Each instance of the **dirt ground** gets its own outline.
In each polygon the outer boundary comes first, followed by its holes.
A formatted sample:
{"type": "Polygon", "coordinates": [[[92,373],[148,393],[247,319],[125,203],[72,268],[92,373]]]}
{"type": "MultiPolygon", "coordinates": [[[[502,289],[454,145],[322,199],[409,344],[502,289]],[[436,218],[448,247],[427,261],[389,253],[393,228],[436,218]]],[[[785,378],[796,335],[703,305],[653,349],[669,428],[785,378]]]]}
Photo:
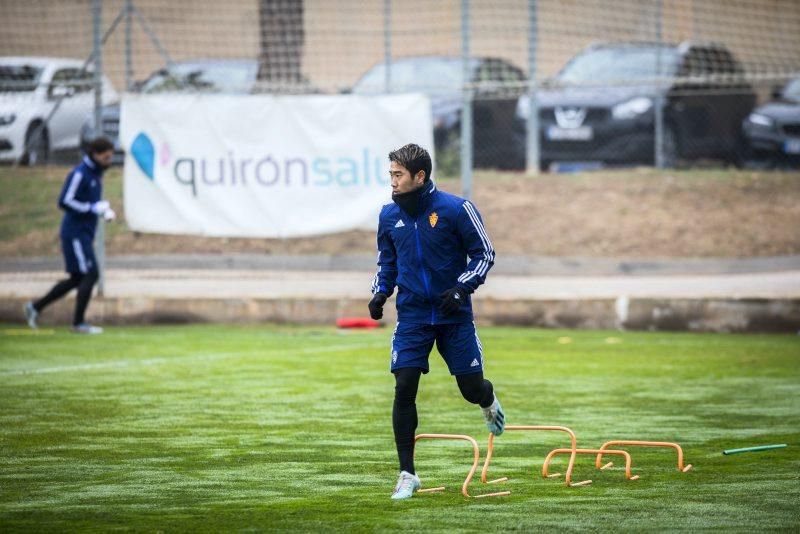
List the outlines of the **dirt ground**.
{"type": "MultiPolygon", "coordinates": [[[[760,173],[657,173],[651,170],[573,175],[547,175],[537,178],[527,178],[517,175],[478,174],[475,178],[474,201],[481,212],[498,254],[552,256],[665,258],[686,257],[743,257],[800,254],[800,174],[760,173]]],[[[116,235],[110,245],[110,253],[184,252],[256,252],[278,254],[322,254],[371,253],[376,249],[373,232],[354,231],[335,235],[292,240],[195,238],[167,236],[136,236],[129,232],[116,235]]],[[[448,180],[439,183],[441,189],[460,194],[460,182],[448,180]]]]}
{"type": "MultiPolygon", "coordinates": [[[[800,254],[800,173],[711,170],[660,172],[650,169],[619,171],[605,171],[570,175],[556,174],[528,177],[512,173],[477,173],[474,179],[474,201],[481,212],[498,254],[507,255],[639,258],[716,257],[746,257],[800,254]]],[[[374,232],[356,231],[326,236],[290,240],[214,238],[134,234],[122,223],[110,228],[107,246],[109,254],[181,253],[372,254],[375,249],[374,232]]],[[[58,255],[57,229],[48,224],[0,243],[0,256],[58,255]]],[[[456,180],[439,181],[441,189],[460,194],[460,183],[456,180]]],[[[112,199],[112,205],[121,207],[121,201],[112,199]]]]}

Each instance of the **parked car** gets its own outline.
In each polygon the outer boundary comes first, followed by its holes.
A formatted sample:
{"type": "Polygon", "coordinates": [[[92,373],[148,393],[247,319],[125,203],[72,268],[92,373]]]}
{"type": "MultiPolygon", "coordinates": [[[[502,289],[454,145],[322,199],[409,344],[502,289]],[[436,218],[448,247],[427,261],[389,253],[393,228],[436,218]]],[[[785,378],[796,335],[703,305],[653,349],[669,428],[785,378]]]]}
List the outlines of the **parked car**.
{"type": "MultiPolygon", "coordinates": [[[[145,93],[186,92],[245,94],[253,92],[257,82],[258,62],[254,59],[199,59],[174,63],[153,73],[145,80],[136,84],[132,91],[145,93]]],[[[100,135],[105,136],[115,144],[114,163],[123,163],[124,153],[120,145],[119,136],[120,107],[118,102],[101,108],[101,122],[102,128],[100,132],[95,130],[93,113],[86,115],[80,131],[81,147],[85,150],[91,140],[100,135]]]]}
{"type": "MultiPolygon", "coordinates": [[[[41,57],[0,57],[0,161],[20,161],[31,165],[45,161],[51,151],[78,148],[81,123],[94,106],[93,77],[92,71],[82,71],[83,61],[76,59],[41,57]],[[57,109],[49,121],[44,123],[56,105],[57,109]]],[[[117,100],[118,96],[109,80],[103,76],[103,103],[109,103],[117,100]]]]}
{"type": "Polygon", "coordinates": [[[800,78],[795,78],[773,93],[773,100],[756,108],[743,123],[743,130],[750,154],[757,162],[766,163],[771,166],[785,166],[800,167],[800,78]]]}
{"type": "MultiPolygon", "coordinates": [[[[666,166],[675,166],[679,161],[712,158],[740,164],[743,148],[740,123],[752,110],[756,97],[751,87],[745,82],[743,69],[728,49],[720,44],[685,43],[677,45],[661,45],[650,43],[610,43],[590,46],[571,59],[556,76],[539,91],[540,155],[543,169],[555,162],[580,162],[605,165],[653,164],[655,157],[655,109],[660,96],[664,104],[663,154],[666,166]],[[655,82],[660,78],[670,82],[660,84],[655,82]],[[660,77],[657,68],[660,58],[660,77]]],[[[528,98],[522,98],[518,110],[517,132],[524,132],[528,108],[528,98]]]]}
{"type": "MultiPolygon", "coordinates": [[[[473,166],[507,169],[520,169],[524,167],[524,140],[513,132],[515,112],[525,79],[524,73],[514,65],[502,59],[489,57],[477,57],[470,60],[471,83],[476,87],[473,105],[473,166]]],[[[457,171],[463,80],[463,63],[460,57],[435,56],[401,57],[390,63],[390,93],[419,91],[428,94],[431,99],[437,164],[440,169],[444,166],[446,172],[457,171]]],[[[367,71],[352,88],[354,94],[381,94],[387,92],[386,81],[387,65],[380,62],[367,71]]]]}

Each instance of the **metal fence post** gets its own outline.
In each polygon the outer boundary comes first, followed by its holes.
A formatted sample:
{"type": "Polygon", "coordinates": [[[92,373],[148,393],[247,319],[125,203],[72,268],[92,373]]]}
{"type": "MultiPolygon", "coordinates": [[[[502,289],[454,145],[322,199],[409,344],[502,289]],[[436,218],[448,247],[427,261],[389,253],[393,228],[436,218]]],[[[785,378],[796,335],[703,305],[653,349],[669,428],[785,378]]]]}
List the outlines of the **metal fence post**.
{"type": "Polygon", "coordinates": [[[463,77],[461,123],[460,150],[461,156],[460,163],[462,190],[463,198],[471,199],[472,189],[472,124],[473,120],[470,54],[470,15],[469,10],[470,4],[469,0],[461,0],[461,14],[462,57],[463,77]]]}
{"type": "Polygon", "coordinates": [[[662,0],[655,0],[655,24],[657,49],[656,54],[656,63],[657,95],[654,104],[655,129],[654,134],[655,164],[657,169],[663,169],[665,164],[663,151],[664,121],[663,112],[665,102],[662,89],[662,26],[663,22],[662,17],[662,0]]]}
{"type": "Polygon", "coordinates": [[[391,36],[392,27],[391,24],[391,9],[392,7],[391,0],[384,0],[384,37],[385,89],[386,94],[391,93],[391,69],[392,65],[391,36]]]}
{"type": "MultiPolygon", "coordinates": [[[[94,68],[93,76],[94,88],[94,128],[98,135],[102,134],[102,47],[101,31],[102,21],[102,0],[92,0],[93,33],[93,46],[94,68]]],[[[96,243],[99,278],[98,283],[98,296],[104,296],[105,268],[105,230],[103,218],[99,216],[97,232],[95,239],[96,243]]]]}
{"type": "Polygon", "coordinates": [[[537,7],[537,0],[529,0],[529,23],[528,46],[529,72],[528,95],[529,108],[527,120],[526,151],[526,173],[536,175],[540,173],[540,150],[539,127],[539,117],[537,95],[537,38],[538,32],[537,7]]]}
{"type": "Polygon", "coordinates": [[[132,58],[132,18],[133,14],[132,5],[132,0],[125,0],[125,32],[124,36],[125,44],[125,70],[126,90],[131,91],[133,86],[134,80],[132,58]]]}

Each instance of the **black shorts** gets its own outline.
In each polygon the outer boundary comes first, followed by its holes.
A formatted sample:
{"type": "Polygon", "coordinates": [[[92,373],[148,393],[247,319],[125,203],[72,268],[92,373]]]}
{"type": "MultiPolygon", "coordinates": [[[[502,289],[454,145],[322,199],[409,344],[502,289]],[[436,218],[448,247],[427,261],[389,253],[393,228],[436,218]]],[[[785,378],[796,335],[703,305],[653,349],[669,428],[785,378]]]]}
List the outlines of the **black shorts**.
{"type": "Polygon", "coordinates": [[[66,272],[73,274],[84,274],[97,269],[96,257],[94,253],[92,239],[87,236],[80,236],[70,237],[62,236],[61,240],[66,272]]]}

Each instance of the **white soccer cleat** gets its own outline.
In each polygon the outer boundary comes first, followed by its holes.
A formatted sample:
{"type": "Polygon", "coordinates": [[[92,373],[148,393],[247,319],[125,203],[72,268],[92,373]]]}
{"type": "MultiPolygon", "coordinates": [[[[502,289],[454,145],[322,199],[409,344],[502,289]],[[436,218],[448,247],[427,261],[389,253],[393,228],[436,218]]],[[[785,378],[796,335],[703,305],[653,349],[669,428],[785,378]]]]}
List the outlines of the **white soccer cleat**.
{"type": "Polygon", "coordinates": [[[481,408],[487,427],[491,433],[497,436],[501,435],[503,433],[505,425],[505,417],[504,412],[495,394],[493,404],[486,408],[481,408]]]}
{"type": "Polygon", "coordinates": [[[391,497],[394,500],[409,499],[421,486],[421,481],[417,475],[409,473],[406,471],[401,471],[399,477],[397,484],[391,497]]]}
{"type": "Polygon", "coordinates": [[[81,334],[94,335],[103,333],[103,328],[86,323],[81,323],[72,327],[72,332],[77,334],[81,334]]]}
{"type": "Polygon", "coordinates": [[[34,307],[32,301],[28,301],[24,306],[24,310],[26,317],[28,326],[33,329],[38,329],[37,321],[38,317],[38,313],[34,307]]]}

